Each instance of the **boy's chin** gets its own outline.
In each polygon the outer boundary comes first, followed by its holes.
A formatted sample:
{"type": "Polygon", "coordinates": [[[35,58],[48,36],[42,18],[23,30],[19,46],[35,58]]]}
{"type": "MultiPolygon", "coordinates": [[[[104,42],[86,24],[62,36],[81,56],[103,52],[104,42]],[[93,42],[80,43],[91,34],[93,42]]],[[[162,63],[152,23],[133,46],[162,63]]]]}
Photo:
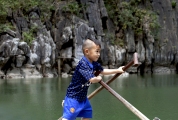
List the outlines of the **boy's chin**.
{"type": "Polygon", "coordinates": [[[99,60],[97,59],[95,60],[93,60],[93,62],[97,62],[99,60]]]}

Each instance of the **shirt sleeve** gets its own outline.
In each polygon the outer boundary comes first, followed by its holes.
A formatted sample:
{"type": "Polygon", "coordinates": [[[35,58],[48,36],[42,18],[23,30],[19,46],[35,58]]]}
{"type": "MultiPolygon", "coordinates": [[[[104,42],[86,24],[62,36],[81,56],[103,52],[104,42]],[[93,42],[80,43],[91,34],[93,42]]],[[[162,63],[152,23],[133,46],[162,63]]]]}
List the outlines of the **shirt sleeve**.
{"type": "Polygon", "coordinates": [[[98,71],[102,72],[103,71],[103,67],[99,64],[101,63],[95,62],[93,63],[94,71],[98,71]]]}
{"type": "Polygon", "coordinates": [[[89,67],[84,66],[80,66],[79,71],[78,69],[79,72],[83,77],[86,81],[86,82],[90,80],[91,78],[95,77],[93,73],[93,69],[92,71],[89,67]]]}

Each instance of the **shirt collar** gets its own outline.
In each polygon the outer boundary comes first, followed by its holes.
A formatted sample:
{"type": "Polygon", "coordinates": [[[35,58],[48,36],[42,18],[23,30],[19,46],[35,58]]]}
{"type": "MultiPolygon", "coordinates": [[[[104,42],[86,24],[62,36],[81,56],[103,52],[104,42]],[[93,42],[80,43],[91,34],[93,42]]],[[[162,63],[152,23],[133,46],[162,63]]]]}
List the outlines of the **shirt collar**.
{"type": "Polygon", "coordinates": [[[93,64],[89,62],[89,61],[84,55],[83,57],[84,61],[88,63],[86,64],[90,65],[88,66],[93,69],[93,64]]]}

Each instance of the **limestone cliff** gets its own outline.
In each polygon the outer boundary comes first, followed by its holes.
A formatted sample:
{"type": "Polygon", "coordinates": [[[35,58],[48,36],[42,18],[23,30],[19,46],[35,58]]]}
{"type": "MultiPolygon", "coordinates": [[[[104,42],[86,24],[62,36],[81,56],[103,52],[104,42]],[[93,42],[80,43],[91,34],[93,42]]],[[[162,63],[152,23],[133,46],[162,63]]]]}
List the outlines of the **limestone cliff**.
{"type": "Polygon", "coordinates": [[[177,50],[178,40],[177,35],[178,31],[177,22],[178,9],[176,5],[178,1],[162,0],[153,0],[149,1],[145,0],[137,1],[139,0],[128,0],[122,1],[118,0],[114,1],[119,9],[124,11],[122,15],[118,12],[116,10],[114,14],[119,16],[111,16],[108,6],[113,1],[103,0],[81,0],[61,1],[56,0],[52,3],[54,8],[50,9],[50,13],[41,10],[40,6],[34,6],[29,8],[29,10],[24,13],[24,9],[19,9],[13,11],[9,9],[4,24],[11,24],[14,29],[7,29],[3,31],[0,31],[0,67],[1,69],[0,74],[1,78],[16,78],[45,77],[51,77],[58,76],[58,71],[70,74],[72,74],[75,67],[83,55],[81,48],[83,41],[87,39],[87,38],[100,40],[102,44],[101,56],[99,61],[105,68],[116,68],[122,65],[124,65],[132,59],[134,51],[139,54],[139,61],[142,63],[138,69],[131,68],[127,72],[138,73],[169,73],[178,71],[178,59],[177,50]],[[152,33],[155,31],[151,29],[152,20],[148,14],[147,16],[148,11],[153,13],[158,17],[157,21],[160,26],[156,36],[152,33]],[[138,9],[133,9],[136,10],[129,15],[128,10],[134,8],[130,5],[135,5],[139,7],[140,12],[143,16],[139,18],[136,13],[138,9]],[[127,18],[132,17],[133,21],[120,20],[125,16],[127,18]],[[133,24],[129,26],[129,22],[136,23],[135,20],[137,20],[137,24],[133,24]],[[51,17],[44,18],[47,13],[51,17]],[[61,63],[59,67],[59,59],[61,63]],[[123,5],[125,5],[126,10],[123,5]],[[43,13],[43,18],[41,17],[43,13]]]}

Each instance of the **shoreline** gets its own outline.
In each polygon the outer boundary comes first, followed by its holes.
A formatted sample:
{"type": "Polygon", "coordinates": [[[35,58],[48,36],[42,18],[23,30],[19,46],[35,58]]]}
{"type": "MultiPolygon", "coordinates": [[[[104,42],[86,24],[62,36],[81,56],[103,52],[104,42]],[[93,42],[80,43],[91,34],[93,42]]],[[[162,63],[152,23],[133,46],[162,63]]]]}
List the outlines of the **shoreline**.
{"type": "MultiPolygon", "coordinates": [[[[13,70],[6,75],[2,74],[4,73],[0,71],[0,76],[2,80],[11,79],[31,79],[46,78],[54,78],[58,77],[65,78],[72,77],[72,74],[62,73],[60,74],[62,75],[57,75],[57,76],[55,75],[51,72],[47,73],[46,76],[44,76],[40,73],[38,71],[34,71],[33,73],[26,72],[29,74],[25,74],[23,73],[22,75],[20,71],[16,69],[17,70],[13,70]]],[[[160,74],[178,74],[174,71],[168,71],[170,72],[165,71],[167,72],[163,71],[162,72],[158,71],[160,72],[149,73],[151,72],[147,73],[144,73],[144,75],[150,74],[151,75],[158,74],[162,75],[160,74]]],[[[119,76],[122,77],[130,77],[128,76],[134,74],[141,75],[140,73],[136,73],[135,71],[135,73],[131,72],[132,73],[126,72],[125,72],[119,76]]],[[[100,75],[103,77],[109,77],[114,76],[114,74],[112,75],[100,75]]]]}

